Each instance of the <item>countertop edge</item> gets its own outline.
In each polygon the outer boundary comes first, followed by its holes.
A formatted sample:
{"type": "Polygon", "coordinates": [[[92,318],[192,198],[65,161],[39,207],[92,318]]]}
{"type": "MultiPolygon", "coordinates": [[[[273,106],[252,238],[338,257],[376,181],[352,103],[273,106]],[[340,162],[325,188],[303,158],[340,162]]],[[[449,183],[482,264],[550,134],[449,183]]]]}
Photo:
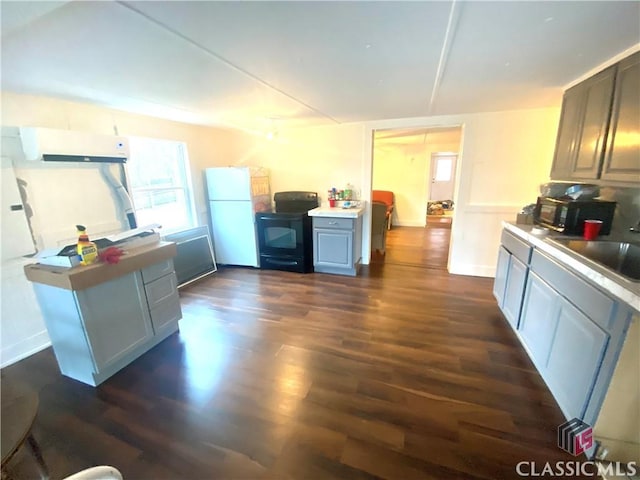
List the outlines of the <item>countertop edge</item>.
{"type": "Polygon", "coordinates": [[[42,284],[74,291],[84,290],[136,271],[140,270],[173,257],[177,254],[177,245],[172,242],[160,241],[160,242],[129,250],[121,258],[119,263],[111,265],[103,263],[99,263],[87,266],[79,266],[71,268],[58,267],[34,263],[24,266],[25,275],[29,281],[42,284]]]}
{"type": "Polygon", "coordinates": [[[623,279],[605,267],[601,266],[577,253],[571,252],[555,243],[552,236],[539,236],[528,232],[534,225],[519,225],[512,222],[502,221],[503,228],[533,245],[559,262],[587,279],[597,287],[622,301],[638,312],[640,312],[640,282],[636,285],[623,279]]]}
{"type": "Polygon", "coordinates": [[[348,208],[348,209],[337,207],[318,207],[308,211],[308,215],[311,217],[329,217],[352,218],[357,218],[363,215],[364,211],[364,207],[348,208]]]}

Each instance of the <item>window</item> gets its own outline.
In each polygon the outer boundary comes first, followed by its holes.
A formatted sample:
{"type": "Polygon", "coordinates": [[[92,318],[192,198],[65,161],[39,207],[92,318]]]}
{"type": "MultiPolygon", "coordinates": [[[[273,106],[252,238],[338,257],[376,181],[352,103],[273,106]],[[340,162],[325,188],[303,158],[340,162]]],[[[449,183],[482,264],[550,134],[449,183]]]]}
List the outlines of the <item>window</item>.
{"type": "Polygon", "coordinates": [[[140,138],[132,137],[130,141],[130,156],[127,166],[129,181],[138,225],[142,226],[154,223],[162,225],[164,233],[190,228],[196,225],[191,180],[186,145],[182,142],[140,138]]]}

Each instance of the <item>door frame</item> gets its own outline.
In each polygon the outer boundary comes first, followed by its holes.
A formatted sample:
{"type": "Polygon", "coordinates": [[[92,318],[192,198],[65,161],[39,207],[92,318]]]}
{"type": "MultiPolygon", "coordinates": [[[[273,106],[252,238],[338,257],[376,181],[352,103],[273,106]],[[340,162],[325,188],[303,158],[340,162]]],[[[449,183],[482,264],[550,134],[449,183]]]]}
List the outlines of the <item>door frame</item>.
{"type": "MultiPolygon", "coordinates": [[[[432,123],[423,118],[418,121],[405,120],[395,121],[385,121],[373,122],[365,124],[363,130],[363,163],[362,172],[363,198],[366,202],[363,223],[363,260],[367,259],[365,264],[370,264],[371,256],[371,237],[372,227],[371,204],[371,196],[373,177],[374,148],[375,132],[381,130],[410,129],[414,128],[445,129],[460,128],[460,145],[455,173],[454,193],[453,198],[454,206],[459,204],[461,173],[464,160],[464,150],[465,128],[464,122],[438,123],[437,119],[432,123]]],[[[452,228],[447,265],[448,271],[451,260],[451,253],[454,240],[454,223],[452,228]]]]}

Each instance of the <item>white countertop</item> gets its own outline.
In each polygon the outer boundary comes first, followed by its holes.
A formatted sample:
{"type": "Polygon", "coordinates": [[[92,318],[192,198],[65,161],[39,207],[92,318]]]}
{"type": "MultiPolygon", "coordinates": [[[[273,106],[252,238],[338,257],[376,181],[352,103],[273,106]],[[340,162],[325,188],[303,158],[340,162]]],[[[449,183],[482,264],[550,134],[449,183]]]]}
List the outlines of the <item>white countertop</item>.
{"type": "Polygon", "coordinates": [[[561,238],[568,238],[562,235],[552,235],[542,236],[530,233],[534,225],[515,224],[511,222],[503,222],[503,227],[515,235],[523,239],[556,260],[563,265],[573,270],[593,283],[602,290],[616,297],[626,303],[640,313],[640,282],[633,282],[619,275],[612,270],[573,251],[558,242],[554,241],[554,236],[561,238]]]}
{"type": "Polygon", "coordinates": [[[363,207],[348,208],[334,207],[318,207],[307,212],[310,217],[331,217],[352,218],[356,218],[363,215],[364,209],[363,207]]]}

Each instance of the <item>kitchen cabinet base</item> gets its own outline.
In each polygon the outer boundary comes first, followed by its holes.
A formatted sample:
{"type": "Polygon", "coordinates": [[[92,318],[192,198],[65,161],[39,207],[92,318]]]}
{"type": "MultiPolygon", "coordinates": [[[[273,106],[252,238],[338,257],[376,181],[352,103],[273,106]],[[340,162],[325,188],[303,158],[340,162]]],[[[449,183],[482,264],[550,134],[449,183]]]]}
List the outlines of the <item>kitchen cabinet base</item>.
{"type": "Polygon", "coordinates": [[[163,330],[143,345],[140,346],[119,360],[106,367],[98,373],[92,373],[92,381],[88,381],[81,379],[77,379],[61,370],[62,374],[93,386],[97,386],[106,380],[154,347],[175,333],[179,331],[178,323],[176,322],[171,325],[167,325],[163,330]]]}
{"type": "Polygon", "coordinates": [[[356,264],[356,265],[350,268],[336,267],[329,266],[323,265],[316,265],[313,270],[317,273],[322,273],[343,275],[350,276],[358,276],[361,266],[360,262],[356,264]]]}

